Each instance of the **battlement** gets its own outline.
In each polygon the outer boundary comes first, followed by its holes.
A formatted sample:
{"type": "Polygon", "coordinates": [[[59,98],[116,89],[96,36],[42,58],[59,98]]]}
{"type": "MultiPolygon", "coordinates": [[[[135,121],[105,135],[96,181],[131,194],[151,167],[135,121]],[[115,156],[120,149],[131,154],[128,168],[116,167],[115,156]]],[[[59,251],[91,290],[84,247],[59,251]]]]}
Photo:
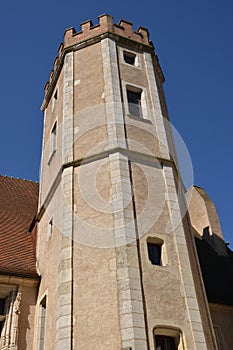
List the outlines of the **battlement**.
{"type": "Polygon", "coordinates": [[[81,23],[81,32],[76,32],[74,28],[66,29],[64,36],[64,46],[65,48],[79,43],[83,41],[102,34],[106,32],[110,32],[118,35],[138,42],[146,45],[150,45],[149,38],[149,34],[146,28],[140,27],[135,32],[132,27],[132,23],[125,20],[121,20],[118,25],[113,23],[113,17],[109,15],[105,14],[98,17],[99,21],[98,25],[93,25],[92,21],[89,20],[81,23]]]}
{"type": "MultiPolygon", "coordinates": [[[[152,43],[149,39],[149,33],[147,29],[140,26],[136,31],[131,27],[133,26],[131,22],[124,20],[120,20],[119,24],[113,24],[113,17],[107,14],[105,14],[98,17],[99,23],[94,26],[91,20],[86,21],[80,24],[81,28],[81,31],[77,32],[73,27],[66,30],[64,34],[64,42],[60,44],[58,51],[58,55],[55,59],[53,68],[50,73],[49,80],[45,85],[45,98],[51,89],[50,89],[53,85],[56,80],[57,74],[61,65],[63,59],[63,55],[66,50],[74,46],[85,42],[91,39],[99,36],[105,33],[110,33],[132,40],[141,44],[153,47],[152,43]]],[[[42,106],[43,110],[46,104],[44,100],[42,106]]]]}

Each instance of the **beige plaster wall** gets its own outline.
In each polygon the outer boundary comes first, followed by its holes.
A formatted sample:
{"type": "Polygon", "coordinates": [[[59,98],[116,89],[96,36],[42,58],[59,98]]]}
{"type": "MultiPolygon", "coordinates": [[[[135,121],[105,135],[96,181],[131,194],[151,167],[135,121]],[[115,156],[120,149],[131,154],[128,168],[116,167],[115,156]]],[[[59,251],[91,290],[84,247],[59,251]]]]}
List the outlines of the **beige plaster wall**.
{"type": "Polygon", "coordinates": [[[40,303],[46,295],[46,321],[45,344],[45,349],[55,349],[56,341],[56,328],[57,306],[57,299],[58,291],[57,287],[59,263],[59,253],[61,236],[58,218],[59,208],[56,216],[54,208],[48,207],[46,212],[40,222],[38,233],[37,252],[38,270],[41,276],[41,281],[38,294],[35,321],[34,344],[34,350],[37,350],[38,332],[39,325],[38,324],[40,303]],[[48,235],[48,228],[52,213],[54,214],[53,219],[54,224],[52,233],[50,237],[48,235]]]}
{"type": "Polygon", "coordinates": [[[124,107],[126,128],[127,142],[129,149],[135,151],[149,155],[160,156],[159,147],[155,123],[155,117],[154,112],[152,109],[151,93],[145,63],[145,59],[142,51],[124,47],[125,46],[117,45],[119,65],[119,73],[121,81],[122,95],[124,107]],[[143,105],[146,110],[146,120],[142,119],[138,120],[131,118],[128,112],[127,101],[127,96],[126,92],[127,86],[128,85],[144,89],[143,105]],[[123,50],[136,53],[137,57],[138,65],[136,66],[128,64],[123,59],[123,50]]]}
{"type": "Polygon", "coordinates": [[[89,348],[96,350],[120,350],[121,344],[119,326],[118,306],[115,259],[115,250],[110,248],[106,249],[94,248],[75,244],[74,249],[74,330],[75,348],[82,350],[89,348]]]}
{"type": "Polygon", "coordinates": [[[101,43],[97,43],[74,52],[74,150],[75,154],[74,159],[77,160],[102,152],[106,147],[107,136],[106,125],[105,108],[104,104],[105,100],[104,91],[103,72],[102,65],[104,64],[102,60],[101,43]]]}
{"type": "Polygon", "coordinates": [[[216,251],[221,255],[227,255],[227,252],[217,212],[216,208],[214,204],[203,189],[195,186],[192,186],[187,193],[187,197],[189,202],[189,214],[191,223],[195,230],[200,236],[204,236],[216,251]]]}
{"type": "Polygon", "coordinates": [[[147,320],[148,324],[150,348],[153,349],[154,345],[154,339],[153,332],[154,328],[159,326],[170,327],[178,327],[182,332],[187,349],[194,349],[193,337],[191,328],[184,294],[182,277],[180,273],[180,263],[176,243],[175,232],[166,232],[168,228],[170,218],[165,198],[165,187],[162,170],[148,165],[136,163],[132,165],[133,173],[133,185],[137,215],[139,223],[140,250],[143,285],[145,296],[147,320]],[[162,253],[162,266],[152,265],[148,257],[147,240],[156,242],[156,238],[163,240],[162,253]],[[150,184],[150,194],[151,198],[150,211],[151,218],[147,217],[151,222],[151,227],[147,233],[143,234],[143,223],[140,223],[140,214],[145,206],[145,197],[148,201],[148,181],[150,184]],[[144,175],[147,174],[147,179],[144,175]]]}
{"type": "Polygon", "coordinates": [[[203,229],[208,226],[210,234],[214,233],[220,237],[223,238],[221,229],[218,217],[214,203],[210,199],[205,192],[204,189],[193,186],[193,187],[189,189],[187,196],[192,200],[190,200],[189,209],[190,217],[192,224],[199,235],[203,236],[203,229]]]}
{"type": "Polygon", "coordinates": [[[21,295],[20,310],[18,324],[18,349],[33,349],[34,324],[35,318],[35,313],[37,293],[37,287],[21,286],[20,289],[21,295]]]}
{"type": "Polygon", "coordinates": [[[116,272],[116,255],[114,246],[113,229],[113,217],[111,213],[103,213],[105,206],[99,206],[94,197],[99,195],[102,200],[108,202],[111,200],[111,195],[110,168],[108,160],[95,161],[95,164],[87,164],[75,169],[75,178],[74,182],[75,186],[74,198],[75,208],[73,261],[74,267],[73,273],[74,287],[73,303],[74,321],[74,344],[75,348],[82,350],[89,348],[95,350],[118,350],[121,348],[120,341],[117,289],[116,272]],[[97,193],[93,192],[90,198],[85,197],[86,190],[91,187],[91,178],[95,180],[95,184],[97,193]],[[95,165],[98,170],[95,174],[95,165]]]}
{"type": "Polygon", "coordinates": [[[43,145],[42,164],[42,171],[40,181],[40,201],[39,205],[43,205],[46,197],[56,177],[61,166],[62,154],[62,128],[63,106],[63,80],[64,82],[63,68],[62,70],[50,101],[44,115],[43,145]],[[54,125],[55,121],[57,121],[57,145],[55,154],[50,159],[50,144],[51,132],[54,125]],[[53,96],[56,90],[58,91],[58,97],[53,109],[53,96]]]}

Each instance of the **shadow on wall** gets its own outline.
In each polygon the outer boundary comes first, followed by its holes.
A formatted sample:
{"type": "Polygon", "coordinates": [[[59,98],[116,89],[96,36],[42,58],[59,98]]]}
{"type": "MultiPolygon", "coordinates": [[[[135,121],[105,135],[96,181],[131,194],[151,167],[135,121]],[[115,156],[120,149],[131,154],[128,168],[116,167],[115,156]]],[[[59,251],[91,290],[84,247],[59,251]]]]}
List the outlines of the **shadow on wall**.
{"type": "Polygon", "coordinates": [[[210,234],[209,227],[203,228],[203,236],[195,236],[195,241],[204,282],[208,300],[211,303],[224,304],[233,306],[233,251],[227,247],[225,241],[215,234],[210,234]]]}

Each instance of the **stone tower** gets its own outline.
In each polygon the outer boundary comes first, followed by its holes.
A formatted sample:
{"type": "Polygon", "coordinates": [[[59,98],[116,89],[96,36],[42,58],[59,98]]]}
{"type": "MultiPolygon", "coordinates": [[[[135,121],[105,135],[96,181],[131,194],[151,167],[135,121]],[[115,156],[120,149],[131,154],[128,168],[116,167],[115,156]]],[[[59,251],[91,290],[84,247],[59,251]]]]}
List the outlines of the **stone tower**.
{"type": "Polygon", "coordinates": [[[216,349],[214,336],[188,218],[185,211],[175,154],[162,86],[164,77],[147,30],[141,26],[135,32],[130,22],[123,20],[114,25],[111,15],[101,15],[96,26],[90,21],[82,23],[80,33],[71,28],[66,31],[46,87],[42,108],[44,112],[44,130],[38,219],[37,268],[41,278],[38,299],[34,349],[93,350],[216,349]]]}

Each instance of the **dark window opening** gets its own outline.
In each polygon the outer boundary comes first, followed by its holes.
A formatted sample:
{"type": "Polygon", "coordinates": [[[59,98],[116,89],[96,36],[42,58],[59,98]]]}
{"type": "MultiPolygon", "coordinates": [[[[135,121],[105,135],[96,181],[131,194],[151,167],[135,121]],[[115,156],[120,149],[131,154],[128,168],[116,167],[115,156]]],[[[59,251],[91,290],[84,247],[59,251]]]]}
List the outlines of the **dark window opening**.
{"type": "Polygon", "coordinates": [[[0,315],[4,315],[5,300],[6,299],[2,299],[1,297],[0,302],[0,315]]]}
{"type": "Polygon", "coordinates": [[[54,95],[54,99],[57,100],[58,96],[58,92],[57,89],[54,95]]]}
{"type": "Polygon", "coordinates": [[[136,55],[130,52],[125,51],[123,52],[124,60],[125,62],[131,65],[135,65],[135,63],[136,55]]]}
{"type": "Polygon", "coordinates": [[[153,243],[147,243],[149,259],[153,265],[162,265],[161,257],[162,245],[153,243]]]}
{"type": "Polygon", "coordinates": [[[156,350],[177,350],[177,345],[176,347],[175,339],[173,337],[167,336],[157,335],[155,336],[156,350]]]}
{"type": "Polygon", "coordinates": [[[129,111],[130,114],[138,117],[142,117],[141,97],[141,91],[139,92],[132,91],[127,89],[127,96],[129,111]]]}

